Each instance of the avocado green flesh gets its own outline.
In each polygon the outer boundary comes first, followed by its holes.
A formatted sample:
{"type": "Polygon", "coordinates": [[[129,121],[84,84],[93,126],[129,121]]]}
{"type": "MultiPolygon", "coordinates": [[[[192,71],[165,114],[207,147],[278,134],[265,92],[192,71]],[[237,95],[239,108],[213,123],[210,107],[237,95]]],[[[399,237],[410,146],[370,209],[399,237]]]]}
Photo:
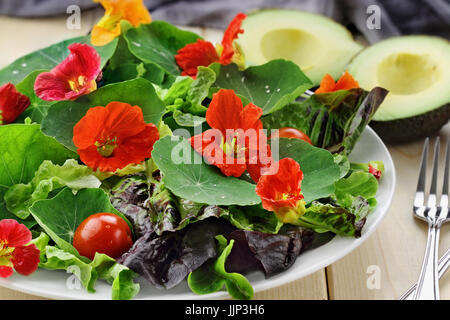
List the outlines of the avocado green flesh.
{"type": "Polygon", "coordinates": [[[386,88],[390,92],[374,117],[374,121],[390,121],[423,115],[441,107],[450,102],[450,44],[447,40],[430,36],[403,36],[382,41],[367,48],[358,54],[349,65],[348,70],[364,89],[369,89],[378,86],[386,88]]]}
{"type": "Polygon", "coordinates": [[[439,63],[427,55],[424,54],[420,55],[405,53],[395,53],[384,59],[380,64],[377,71],[377,76],[380,86],[382,86],[389,89],[392,94],[399,95],[403,95],[416,94],[426,90],[432,86],[442,78],[441,71],[439,67],[439,63]]]}
{"type": "Polygon", "coordinates": [[[362,49],[361,45],[354,41],[350,32],[343,26],[324,16],[296,10],[269,9],[254,12],[245,19],[242,26],[244,33],[239,36],[237,43],[245,58],[247,66],[263,64],[274,59],[283,59],[290,60],[297,64],[316,86],[324,76],[327,72],[335,78],[339,78],[345,70],[348,63],[354,55],[362,49]]]}
{"type": "Polygon", "coordinates": [[[260,44],[262,53],[267,60],[280,59],[290,60],[300,65],[301,63],[303,71],[310,70],[321,58],[324,51],[323,43],[312,34],[300,30],[292,29],[276,29],[267,33],[261,38],[261,42],[260,44]],[[320,53],[315,55],[314,52],[320,53]]]}

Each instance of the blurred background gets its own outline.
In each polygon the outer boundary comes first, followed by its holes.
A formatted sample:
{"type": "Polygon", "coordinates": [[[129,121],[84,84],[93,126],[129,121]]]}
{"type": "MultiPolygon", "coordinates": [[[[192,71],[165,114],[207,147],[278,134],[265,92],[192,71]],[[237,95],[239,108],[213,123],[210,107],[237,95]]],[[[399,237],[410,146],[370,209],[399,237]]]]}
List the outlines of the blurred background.
{"type": "MultiPolygon", "coordinates": [[[[412,34],[430,34],[437,35],[450,39],[450,0],[191,0],[187,1],[175,0],[144,0],[154,20],[164,20],[180,26],[193,26],[224,29],[237,12],[243,11],[248,12],[254,9],[269,8],[274,7],[300,9],[328,16],[345,25],[355,33],[361,33],[370,44],[392,36],[412,34]],[[384,28],[371,30],[366,28],[367,8],[371,5],[377,5],[381,10],[381,22],[384,28]]],[[[30,18],[60,15],[64,15],[69,5],[78,5],[83,12],[100,6],[91,0],[0,0],[0,15],[4,15],[30,18]]]]}

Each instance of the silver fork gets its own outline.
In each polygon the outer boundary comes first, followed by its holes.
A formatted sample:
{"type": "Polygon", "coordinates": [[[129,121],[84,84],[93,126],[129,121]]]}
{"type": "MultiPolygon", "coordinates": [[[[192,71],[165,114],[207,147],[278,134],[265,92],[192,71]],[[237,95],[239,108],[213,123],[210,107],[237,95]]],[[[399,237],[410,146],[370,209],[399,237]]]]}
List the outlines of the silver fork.
{"type": "Polygon", "coordinates": [[[427,203],[425,206],[425,193],[426,175],[428,151],[429,139],[427,138],[424,145],[417,188],[413,207],[415,216],[427,222],[428,224],[428,238],[422,267],[414,297],[417,300],[439,300],[439,290],[438,249],[440,230],[441,225],[447,221],[449,217],[448,198],[448,165],[448,145],[447,143],[445,172],[440,203],[437,205],[437,186],[439,159],[439,136],[436,140],[434,152],[431,184],[427,203]]]}
{"type": "MultiPolygon", "coordinates": [[[[448,200],[449,186],[449,178],[450,156],[450,140],[447,144],[445,159],[445,166],[443,178],[443,188],[441,197],[441,207],[444,207],[444,209],[441,209],[441,215],[444,216],[445,214],[445,209],[444,205],[443,201],[445,201],[445,195],[446,195],[448,200]],[[443,195],[444,199],[442,199],[443,195]]],[[[438,278],[441,278],[445,274],[447,270],[450,266],[450,249],[448,249],[442,256],[439,260],[438,267],[438,278]]],[[[410,300],[414,298],[417,287],[417,283],[416,283],[408,289],[399,299],[402,300],[410,300]]],[[[447,207],[447,216],[445,220],[446,222],[450,217],[450,211],[447,207]]],[[[447,204],[448,207],[448,201],[447,204]]]]}

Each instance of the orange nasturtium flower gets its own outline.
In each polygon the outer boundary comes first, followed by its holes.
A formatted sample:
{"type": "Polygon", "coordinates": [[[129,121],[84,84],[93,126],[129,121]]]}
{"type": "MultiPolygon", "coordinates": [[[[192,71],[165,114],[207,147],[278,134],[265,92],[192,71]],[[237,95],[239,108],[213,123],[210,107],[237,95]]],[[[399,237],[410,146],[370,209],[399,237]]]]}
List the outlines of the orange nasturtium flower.
{"type": "Polygon", "coordinates": [[[301,192],[301,185],[303,178],[303,173],[298,163],[294,160],[290,158],[284,158],[278,161],[278,165],[271,167],[274,169],[268,171],[261,176],[258,181],[256,187],[256,193],[261,198],[263,208],[269,211],[273,211],[281,222],[286,223],[296,224],[297,220],[305,213],[305,203],[303,194],[301,192]]]}
{"type": "Polygon", "coordinates": [[[262,109],[254,104],[250,103],[244,107],[242,102],[233,90],[226,89],[222,89],[213,95],[212,100],[206,113],[206,121],[211,128],[201,133],[190,138],[191,145],[196,152],[202,155],[205,160],[210,164],[219,168],[224,175],[229,176],[239,177],[247,170],[253,180],[258,181],[262,171],[269,167],[272,161],[272,157],[270,147],[267,142],[267,138],[263,130],[263,126],[260,119],[263,113],[262,109]]]}
{"type": "Polygon", "coordinates": [[[131,164],[139,164],[147,158],[150,158],[154,143],[159,139],[159,133],[157,127],[151,123],[147,124],[144,120],[141,108],[120,102],[111,102],[105,107],[99,106],[89,109],[85,116],[75,125],[74,130],[73,142],[77,148],[81,161],[94,170],[98,170],[102,172],[114,172],[131,164]]]}
{"type": "Polygon", "coordinates": [[[103,46],[110,42],[121,34],[120,20],[125,20],[129,22],[134,26],[138,26],[143,23],[151,23],[151,17],[149,12],[143,3],[143,0],[94,0],[94,2],[98,2],[105,8],[105,14],[101,19],[94,27],[91,34],[91,43],[96,46],[103,46]]]}
{"type": "Polygon", "coordinates": [[[244,65],[243,57],[233,44],[234,40],[238,38],[239,34],[245,32],[241,27],[242,23],[246,16],[244,13],[238,13],[230,23],[224,33],[221,44],[218,44],[216,48],[211,42],[199,39],[195,43],[191,43],[180,49],[175,56],[175,59],[178,65],[182,70],[182,75],[187,76],[196,77],[198,66],[208,66],[215,62],[225,65],[234,62],[240,66],[244,65]]]}
{"type": "Polygon", "coordinates": [[[351,74],[346,71],[340,78],[336,83],[331,75],[327,74],[324,76],[320,84],[320,87],[314,92],[317,94],[321,93],[334,92],[340,90],[349,90],[355,88],[359,88],[359,83],[355,80],[351,74]]]}

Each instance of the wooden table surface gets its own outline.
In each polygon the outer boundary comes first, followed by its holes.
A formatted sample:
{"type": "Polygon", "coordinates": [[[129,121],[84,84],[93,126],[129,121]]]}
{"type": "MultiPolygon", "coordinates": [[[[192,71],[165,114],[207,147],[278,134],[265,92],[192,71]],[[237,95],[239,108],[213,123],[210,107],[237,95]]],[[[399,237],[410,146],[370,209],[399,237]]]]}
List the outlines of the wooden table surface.
{"type": "MultiPolygon", "coordinates": [[[[323,299],[396,299],[417,280],[420,271],[427,235],[426,224],[413,218],[411,209],[417,179],[423,140],[403,145],[387,145],[397,170],[397,185],[392,205],[387,215],[375,233],[353,252],[328,267],[309,276],[280,287],[256,293],[254,299],[258,300],[297,299],[308,299],[312,300],[323,299]]],[[[68,29],[66,25],[67,16],[41,19],[22,19],[0,16],[0,69],[23,55],[67,38],[86,34],[104,12],[100,10],[91,10],[81,14],[81,29],[68,29]]],[[[13,299],[43,299],[38,297],[0,287],[0,300],[13,299]]],[[[187,28],[210,40],[219,43],[223,31],[195,28],[187,28]]],[[[444,225],[441,235],[440,254],[450,247],[450,226],[444,225]]],[[[442,299],[450,299],[450,275],[446,274],[440,281],[442,299]]],[[[447,124],[439,133],[444,148],[444,141],[450,140],[450,124],[447,124]]],[[[430,141],[434,142],[435,136],[430,141]]]]}

